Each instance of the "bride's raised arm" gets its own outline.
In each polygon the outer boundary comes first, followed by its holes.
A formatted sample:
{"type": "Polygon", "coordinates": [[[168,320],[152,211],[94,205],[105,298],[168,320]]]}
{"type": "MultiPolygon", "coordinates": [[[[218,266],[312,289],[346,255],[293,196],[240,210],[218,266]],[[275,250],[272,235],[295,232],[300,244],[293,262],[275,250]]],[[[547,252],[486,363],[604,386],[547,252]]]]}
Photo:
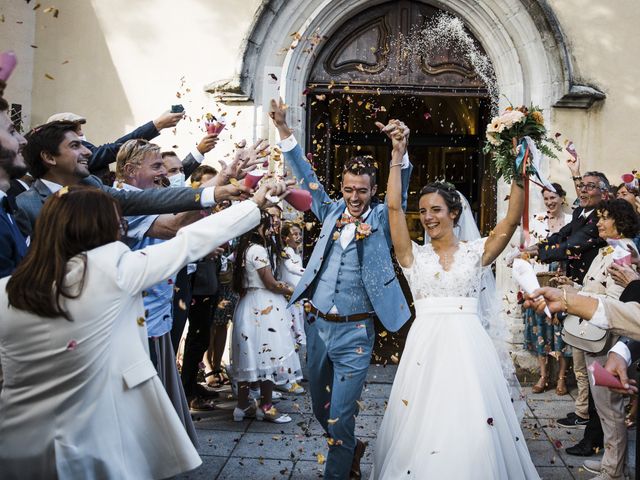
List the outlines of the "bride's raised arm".
{"type": "Polygon", "coordinates": [[[504,219],[499,222],[490,234],[485,243],[485,248],[482,261],[485,266],[491,264],[500,255],[507,245],[520,223],[524,206],[524,190],[515,181],[512,182],[507,213],[504,219]]]}
{"type": "Polygon", "coordinates": [[[402,161],[406,148],[407,140],[404,130],[398,122],[395,127],[391,123],[381,130],[392,139],[392,156],[389,171],[386,199],[389,215],[389,223],[392,241],[396,257],[400,265],[405,268],[411,266],[413,262],[413,256],[410,236],[406,221],[402,203],[402,180],[401,175],[402,161]]]}

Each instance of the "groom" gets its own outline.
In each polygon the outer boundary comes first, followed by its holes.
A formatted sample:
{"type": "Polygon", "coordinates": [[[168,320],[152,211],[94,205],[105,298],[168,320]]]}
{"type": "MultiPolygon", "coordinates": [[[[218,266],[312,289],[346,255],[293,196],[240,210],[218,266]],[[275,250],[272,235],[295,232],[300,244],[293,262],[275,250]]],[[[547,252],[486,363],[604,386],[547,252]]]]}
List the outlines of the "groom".
{"type": "MultiPolygon", "coordinates": [[[[360,464],[366,445],[355,437],[355,417],[358,412],[358,403],[366,377],[374,342],[374,319],[378,317],[387,330],[396,331],[409,319],[410,312],[395,273],[390,254],[391,242],[387,206],[372,201],[376,191],[376,169],[371,158],[356,157],[347,161],[342,176],[342,200],[332,201],[321,185],[286,123],[286,105],[272,99],[270,114],[281,138],[280,146],[286,162],[303,188],[310,192],[313,199],[312,210],[323,226],[307,267],[291,298],[291,304],[305,297],[311,301],[304,306],[308,313],[305,328],[307,339],[307,361],[314,414],[328,435],[329,451],[323,478],[341,480],[360,477],[360,464]]],[[[408,184],[412,168],[405,152],[402,164],[390,167],[402,168],[403,206],[406,207],[408,184]]],[[[381,130],[388,135],[398,127],[408,136],[409,131],[401,122],[393,121],[381,130]]]]}

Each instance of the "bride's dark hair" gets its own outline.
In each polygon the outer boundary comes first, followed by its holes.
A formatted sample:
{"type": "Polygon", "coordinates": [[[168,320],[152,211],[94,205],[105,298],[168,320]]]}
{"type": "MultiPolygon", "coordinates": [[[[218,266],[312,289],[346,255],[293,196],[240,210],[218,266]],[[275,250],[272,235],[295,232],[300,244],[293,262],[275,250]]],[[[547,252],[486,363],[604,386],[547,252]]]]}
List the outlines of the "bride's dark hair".
{"type": "Polygon", "coordinates": [[[458,225],[457,224],[462,212],[462,202],[459,194],[453,185],[445,182],[431,182],[425,186],[420,190],[419,197],[420,198],[425,195],[433,193],[439,194],[444,200],[450,212],[455,212],[456,216],[454,220],[454,225],[458,225]]]}

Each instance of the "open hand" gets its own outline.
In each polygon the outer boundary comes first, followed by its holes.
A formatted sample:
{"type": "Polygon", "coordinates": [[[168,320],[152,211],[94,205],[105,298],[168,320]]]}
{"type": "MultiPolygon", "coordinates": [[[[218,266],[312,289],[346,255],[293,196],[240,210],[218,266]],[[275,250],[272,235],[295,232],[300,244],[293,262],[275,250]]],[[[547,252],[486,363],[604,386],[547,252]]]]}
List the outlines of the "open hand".
{"type": "Polygon", "coordinates": [[[276,204],[288,194],[290,188],[296,184],[295,180],[286,180],[274,177],[268,177],[263,179],[258,189],[253,196],[252,199],[262,210],[266,209],[276,204]]]}
{"type": "Polygon", "coordinates": [[[174,113],[167,111],[161,114],[158,118],[153,121],[154,125],[158,131],[168,128],[173,128],[184,118],[185,114],[184,112],[178,112],[174,113]]]}
{"type": "Polygon", "coordinates": [[[245,177],[248,172],[253,170],[258,166],[264,163],[265,159],[269,154],[269,145],[265,140],[260,139],[251,146],[247,148],[245,139],[239,142],[233,160],[228,164],[224,161],[220,159],[221,170],[219,174],[216,178],[220,177],[217,184],[223,185],[229,182],[231,178],[239,180],[245,177]]]}
{"type": "Polygon", "coordinates": [[[573,156],[569,157],[566,161],[566,163],[573,177],[574,176],[580,176],[580,158],[577,154],[575,158],[573,156]]]}
{"type": "Polygon", "coordinates": [[[636,280],[640,280],[640,276],[632,267],[619,265],[613,262],[607,269],[607,271],[611,276],[617,285],[621,286],[624,288],[630,283],[636,280]]]}
{"type": "Polygon", "coordinates": [[[276,127],[287,126],[286,118],[286,114],[287,106],[280,97],[279,100],[271,99],[270,104],[270,109],[269,116],[273,121],[276,127]]]}
{"type": "Polygon", "coordinates": [[[626,360],[620,355],[614,352],[610,352],[608,355],[607,360],[604,366],[605,370],[618,377],[625,388],[621,389],[609,388],[615,392],[625,394],[633,394],[638,392],[635,380],[629,380],[627,373],[628,366],[626,360]]]}

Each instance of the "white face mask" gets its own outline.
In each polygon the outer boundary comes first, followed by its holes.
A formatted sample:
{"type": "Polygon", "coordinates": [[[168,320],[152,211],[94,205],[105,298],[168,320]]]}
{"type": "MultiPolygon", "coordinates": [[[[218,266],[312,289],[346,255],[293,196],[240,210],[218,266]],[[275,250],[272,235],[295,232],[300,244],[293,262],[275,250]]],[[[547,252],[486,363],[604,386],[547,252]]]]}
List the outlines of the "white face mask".
{"type": "Polygon", "coordinates": [[[170,182],[170,187],[184,187],[185,185],[185,174],[181,172],[177,174],[169,177],[168,178],[170,182]]]}

